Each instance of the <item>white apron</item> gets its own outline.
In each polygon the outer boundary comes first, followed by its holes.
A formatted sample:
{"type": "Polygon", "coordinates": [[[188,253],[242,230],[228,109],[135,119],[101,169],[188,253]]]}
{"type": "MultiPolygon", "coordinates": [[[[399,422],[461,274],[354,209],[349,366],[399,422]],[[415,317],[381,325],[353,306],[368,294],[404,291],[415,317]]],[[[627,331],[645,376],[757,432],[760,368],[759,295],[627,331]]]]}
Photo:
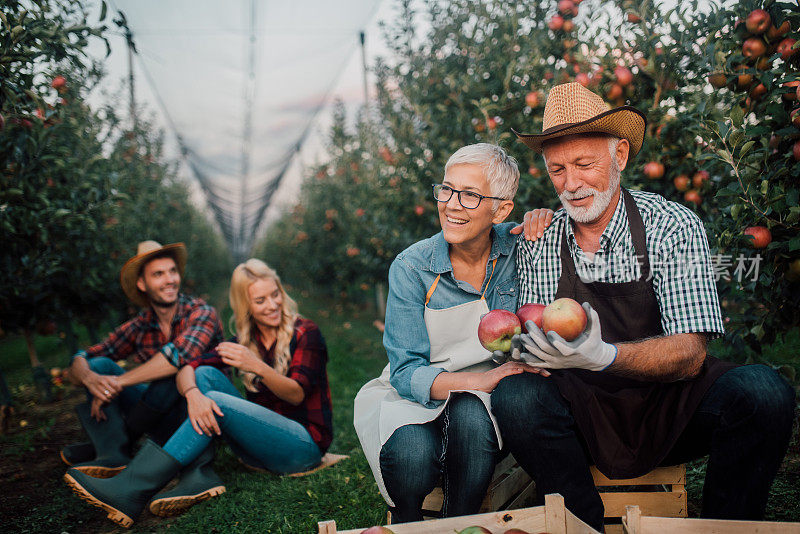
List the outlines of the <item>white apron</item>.
{"type": "MultiPolygon", "coordinates": [[[[380,450],[396,429],[409,424],[423,424],[436,419],[444,409],[455,391],[451,391],[444,403],[435,408],[428,408],[416,402],[402,398],[389,382],[390,370],[388,363],[380,376],[364,385],[357,394],[354,403],[354,426],[381,494],[389,506],[395,506],[386,490],[380,467],[380,450]]],[[[481,372],[497,367],[491,360],[492,354],[478,342],[477,330],[481,317],[489,311],[484,295],[478,300],[439,310],[432,309],[427,306],[441,276],[435,280],[427,294],[424,312],[424,319],[430,342],[430,365],[441,368],[448,372],[468,371],[481,372]]],[[[489,393],[470,390],[458,390],[474,394],[483,401],[496,433],[499,447],[503,446],[496,420],[492,414],[489,393]]],[[[492,263],[492,276],[497,261],[492,263]]]]}

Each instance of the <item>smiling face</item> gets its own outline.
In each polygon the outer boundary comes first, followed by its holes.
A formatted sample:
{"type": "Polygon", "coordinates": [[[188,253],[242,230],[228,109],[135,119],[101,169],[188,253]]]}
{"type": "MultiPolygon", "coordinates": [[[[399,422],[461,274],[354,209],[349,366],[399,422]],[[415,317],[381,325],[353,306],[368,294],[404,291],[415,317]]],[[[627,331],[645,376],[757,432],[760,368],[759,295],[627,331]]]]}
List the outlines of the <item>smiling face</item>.
{"type": "Polygon", "coordinates": [[[620,140],[612,154],[608,137],[598,136],[572,135],[550,141],[542,148],[550,178],[561,201],[569,216],[580,223],[590,223],[600,219],[616,206],[614,199],[618,198],[620,186],[620,174],[627,162],[629,147],[628,141],[624,139],[620,140]]]}
{"type": "Polygon", "coordinates": [[[283,297],[280,289],[274,279],[269,278],[255,280],[248,288],[249,307],[250,313],[254,321],[259,325],[271,328],[276,328],[280,326],[282,317],[283,305],[283,297]]]}
{"type": "MultiPolygon", "coordinates": [[[[445,240],[450,244],[466,245],[487,238],[492,225],[502,222],[510,213],[513,208],[513,202],[509,200],[503,200],[495,211],[493,211],[495,200],[491,199],[483,199],[478,207],[474,209],[466,209],[460,204],[457,193],[453,193],[448,202],[437,202],[439,217],[445,240]]],[[[454,189],[474,192],[486,196],[493,196],[482,167],[474,164],[457,164],[450,167],[447,172],[442,183],[454,189]]]]}
{"type": "Polygon", "coordinates": [[[152,305],[167,308],[175,304],[178,298],[181,280],[177,265],[174,259],[170,257],[162,257],[151,260],[145,264],[137,281],[137,288],[145,294],[152,305]]]}

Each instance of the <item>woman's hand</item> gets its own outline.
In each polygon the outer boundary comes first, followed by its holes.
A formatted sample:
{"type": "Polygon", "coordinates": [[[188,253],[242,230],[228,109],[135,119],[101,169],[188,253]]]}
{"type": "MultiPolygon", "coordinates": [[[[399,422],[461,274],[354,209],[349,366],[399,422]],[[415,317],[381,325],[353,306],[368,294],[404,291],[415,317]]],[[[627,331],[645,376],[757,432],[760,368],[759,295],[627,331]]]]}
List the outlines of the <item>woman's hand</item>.
{"type": "Polygon", "coordinates": [[[523,223],[514,227],[510,231],[513,235],[518,235],[524,231],[524,236],[527,241],[535,241],[542,237],[545,230],[551,223],[554,211],[546,208],[538,208],[525,213],[523,223]]]}
{"type": "Polygon", "coordinates": [[[202,394],[199,390],[195,388],[186,393],[187,408],[189,419],[193,427],[198,434],[205,434],[209,436],[220,435],[221,433],[215,414],[223,417],[224,415],[216,403],[211,399],[202,394]]]}
{"type": "Polygon", "coordinates": [[[508,362],[491,370],[476,375],[477,380],[473,389],[490,393],[495,389],[500,380],[508,376],[528,372],[540,374],[546,377],[551,375],[547,370],[532,366],[526,363],[520,362],[508,362]]]}
{"type": "Polygon", "coordinates": [[[259,357],[246,347],[240,344],[229,342],[222,342],[217,347],[217,353],[221,356],[224,363],[245,372],[250,372],[256,374],[260,374],[263,370],[265,364],[259,357]]]}

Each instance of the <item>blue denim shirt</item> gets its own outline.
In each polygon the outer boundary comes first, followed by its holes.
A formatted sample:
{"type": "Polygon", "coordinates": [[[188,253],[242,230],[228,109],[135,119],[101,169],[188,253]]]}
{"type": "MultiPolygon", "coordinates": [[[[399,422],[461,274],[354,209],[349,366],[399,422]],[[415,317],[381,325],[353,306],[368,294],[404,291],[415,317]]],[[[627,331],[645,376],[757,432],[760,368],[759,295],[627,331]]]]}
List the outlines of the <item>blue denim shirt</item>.
{"type": "Polygon", "coordinates": [[[489,309],[505,309],[516,312],[518,289],[515,253],[517,237],[508,232],[516,223],[495,224],[491,231],[492,243],[483,286],[479,292],[468,283],[454,279],[449,253],[449,246],[441,232],[409,247],[396,257],[389,270],[389,290],[383,341],[390,364],[390,382],[402,397],[419,403],[427,407],[434,407],[442,402],[430,399],[430,388],[436,376],[444,370],[430,366],[430,343],[424,319],[426,293],[440,273],[441,279],[428,305],[431,309],[444,309],[479,299],[484,290],[489,309]],[[494,273],[489,281],[494,258],[498,259],[494,273]]]}

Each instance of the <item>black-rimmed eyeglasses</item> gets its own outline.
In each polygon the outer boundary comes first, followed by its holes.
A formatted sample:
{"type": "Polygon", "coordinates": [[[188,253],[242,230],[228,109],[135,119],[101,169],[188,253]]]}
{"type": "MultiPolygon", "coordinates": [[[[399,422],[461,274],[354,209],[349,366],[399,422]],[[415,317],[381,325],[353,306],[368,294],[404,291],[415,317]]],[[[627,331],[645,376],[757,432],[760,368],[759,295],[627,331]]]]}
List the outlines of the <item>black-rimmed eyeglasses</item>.
{"type": "Polygon", "coordinates": [[[449,201],[454,193],[458,193],[458,202],[466,209],[476,209],[480,204],[483,199],[506,200],[499,197],[481,195],[472,191],[458,190],[446,185],[440,184],[433,184],[433,196],[438,202],[445,203],[449,201]]]}

